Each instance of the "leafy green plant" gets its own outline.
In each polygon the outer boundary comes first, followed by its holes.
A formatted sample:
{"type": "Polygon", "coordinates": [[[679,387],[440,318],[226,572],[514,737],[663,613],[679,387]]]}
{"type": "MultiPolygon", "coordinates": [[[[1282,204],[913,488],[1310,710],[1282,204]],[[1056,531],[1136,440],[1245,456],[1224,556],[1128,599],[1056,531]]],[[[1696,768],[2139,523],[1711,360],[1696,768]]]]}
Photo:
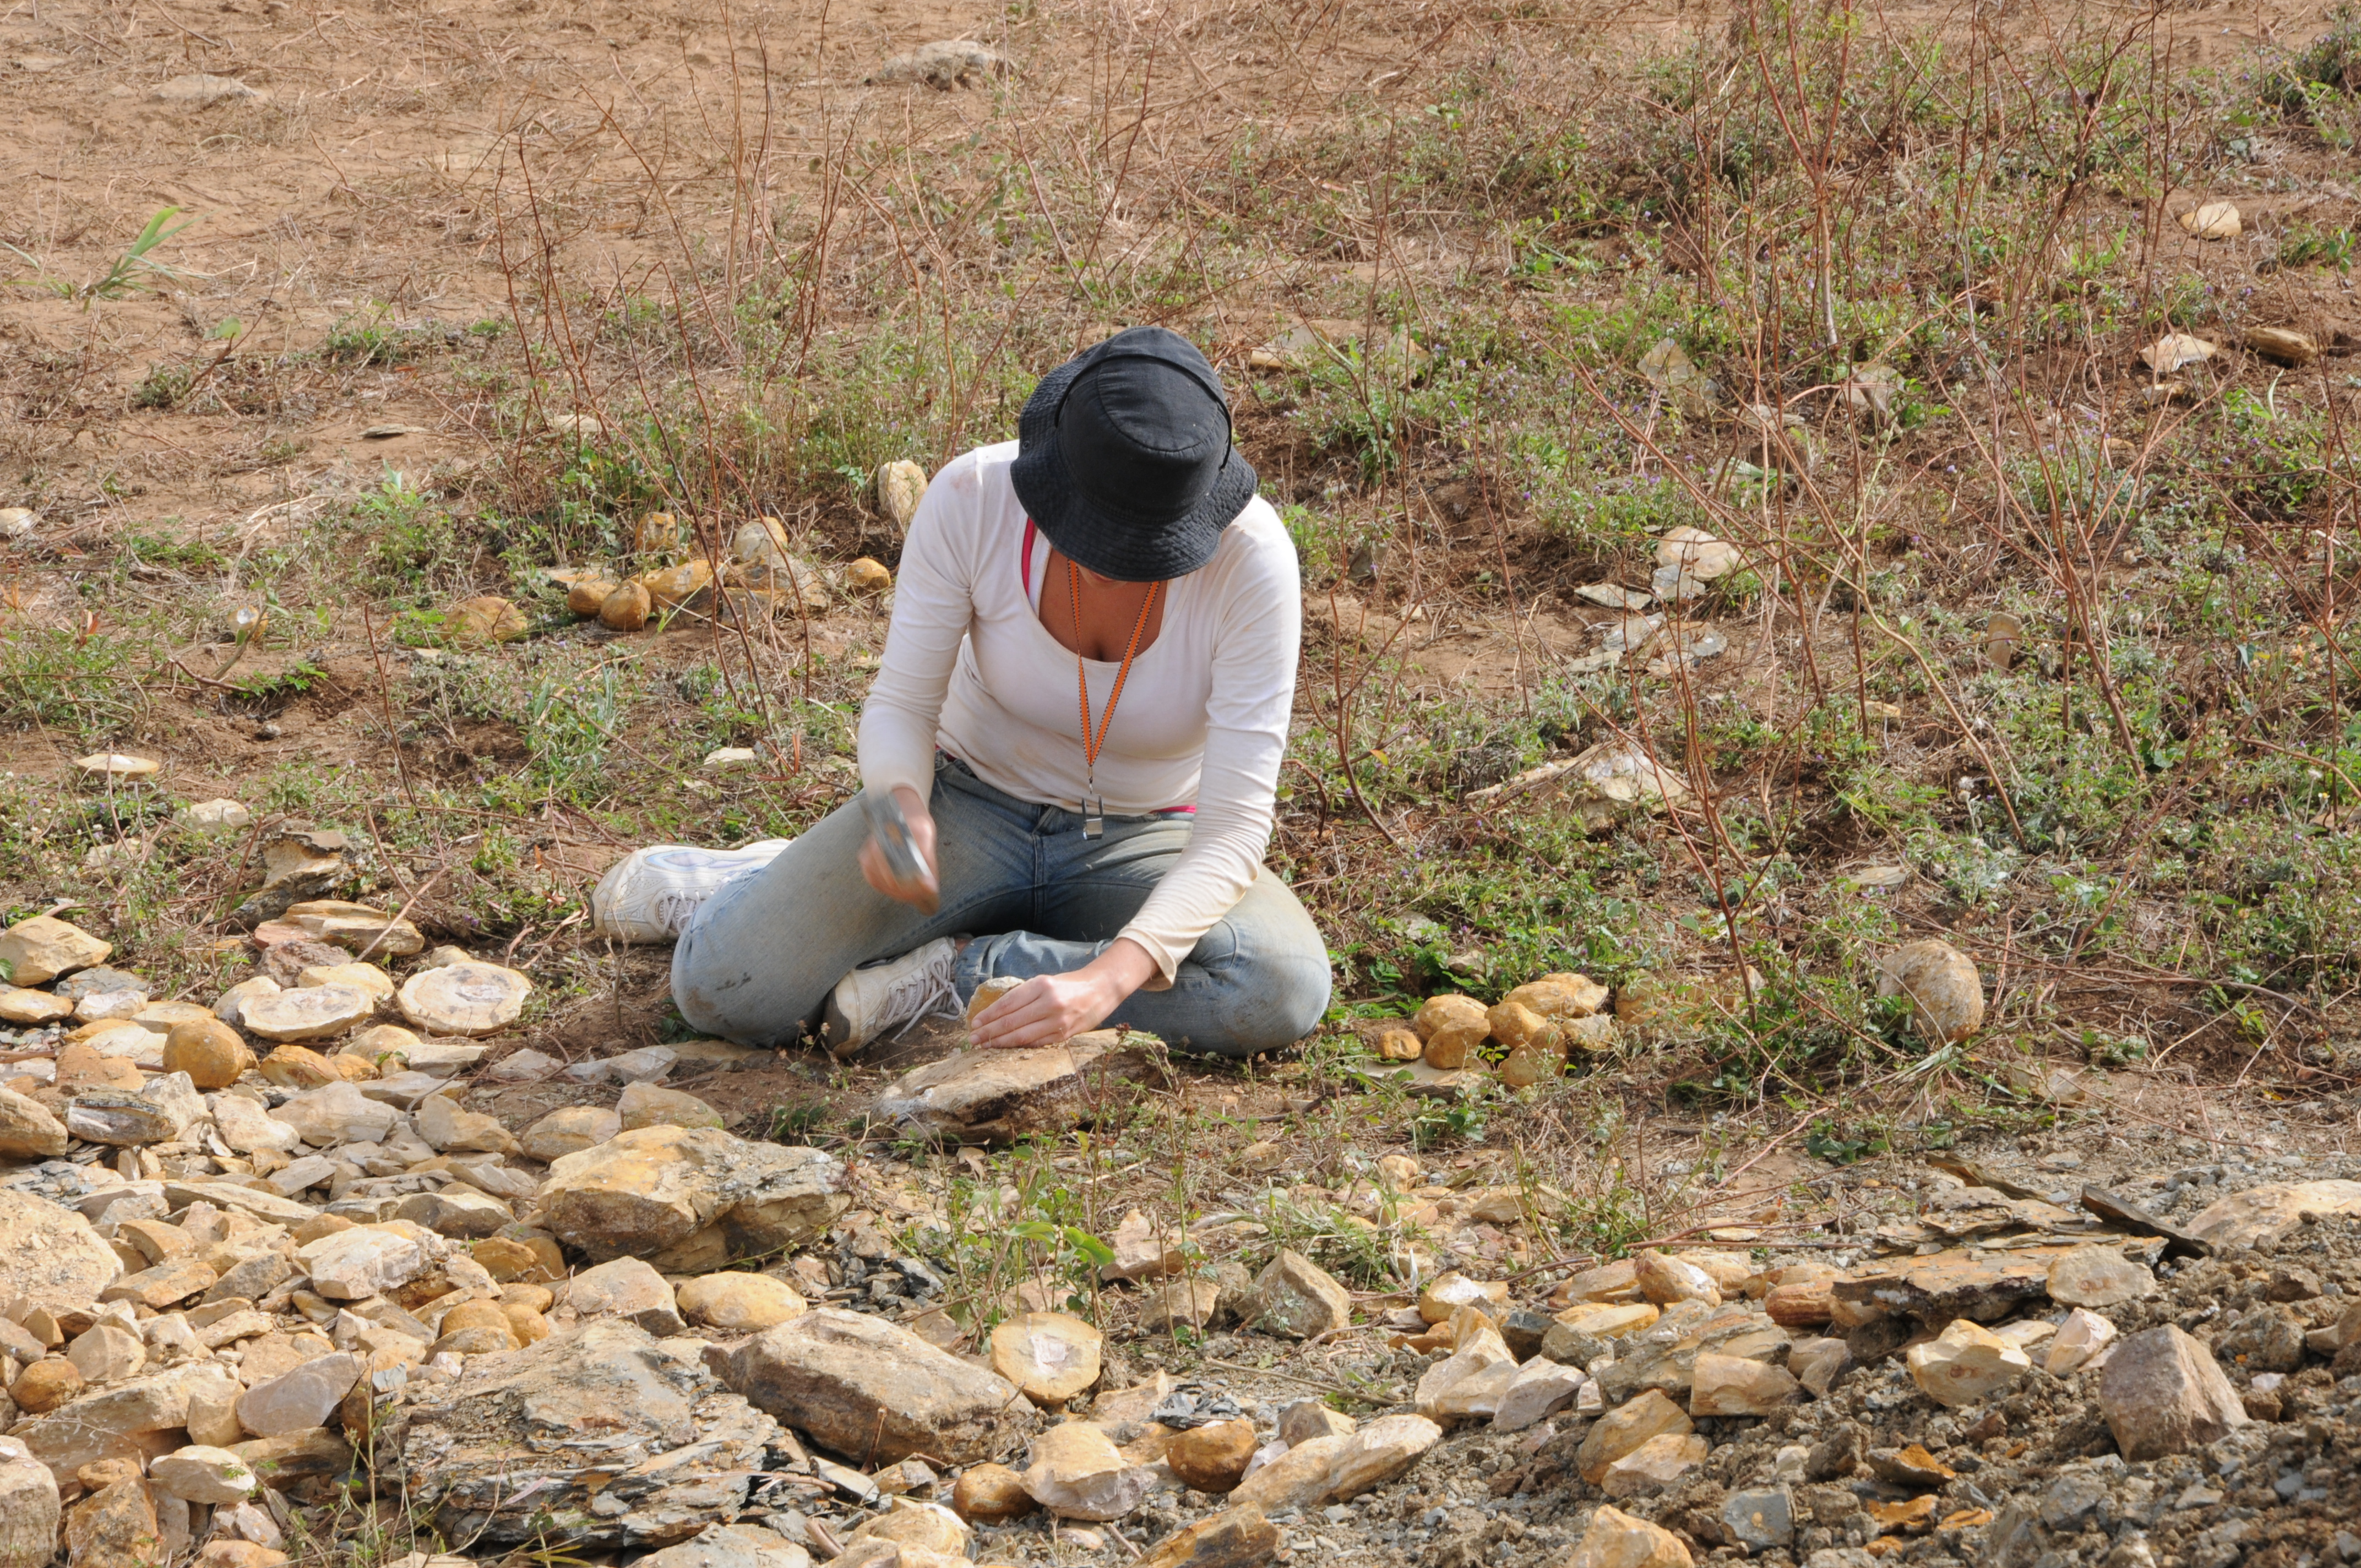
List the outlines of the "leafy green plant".
{"type": "Polygon", "coordinates": [[[37,269],[35,278],[9,280],[13,282],[42,288],[60,298],[81,301],[86,311],[94,301],[120,301],[135,293],[154,291],[148,277],[172,280],[181,274],[151,258],[153,250],[199,219],[192,217],[176,224],[170,222],[183,212],[180,207],[166,207],[152,216],[143,230],[104,272],[79,286],[50,276],[36,258],[11,244],[5,247],[37,269]]]}

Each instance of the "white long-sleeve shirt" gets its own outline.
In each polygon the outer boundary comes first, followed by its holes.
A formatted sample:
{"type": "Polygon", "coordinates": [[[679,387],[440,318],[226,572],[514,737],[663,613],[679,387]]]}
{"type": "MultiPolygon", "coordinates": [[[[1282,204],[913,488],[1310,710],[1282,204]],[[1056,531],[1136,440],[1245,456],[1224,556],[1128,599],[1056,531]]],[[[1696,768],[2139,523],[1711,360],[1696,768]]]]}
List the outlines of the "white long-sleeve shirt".
{"type": "MultiPolygon", "coordinates": [[[[1257,496],[1224,531],[1212,561],[1169,584],[1157,640],[1135,658],[1096,764],[1094,787],[1107,813],[1128,817],[1195,805],[1191,842],[1123,932],[1153,956],[1164,980],[1253,883],[1267,848],[1293,697],[1300,642],[1301,585],[1293,546],[1272,508],[1257,496]]],[[[1075,655],[1041,626],[1024,573],[1027,514],[1008,478],[1018,444],[1009,442],[968,452],[936,475],[915,515],[903,551],[887,642],[858,731],[862,784],[873,791],[905,785],[928,797],[937,746],[965,762],[984,782],[1017,798],[1080,811],[1089,770],[1082,741],[1075,655]]],[[[1084,660],[1093,726],[1103,715],[1120,664],[1084,660]]],[[[1035,574],[1051,544],[1037,535],[1035,574]]]]}

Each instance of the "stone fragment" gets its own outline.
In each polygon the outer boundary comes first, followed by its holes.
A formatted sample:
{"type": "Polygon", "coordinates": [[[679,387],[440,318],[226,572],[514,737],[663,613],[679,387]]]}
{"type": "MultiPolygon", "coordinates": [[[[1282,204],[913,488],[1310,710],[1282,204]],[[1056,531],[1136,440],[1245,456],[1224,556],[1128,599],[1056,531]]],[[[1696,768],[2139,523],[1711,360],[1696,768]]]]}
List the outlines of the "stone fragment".
{"type": "Polygon", "coordinates": [[[1144,1212],[1135,1209],[1128,1211],[1108,1241],[1115,1258],[1100,1268],[1102,1279],[1143,1280],[1159,1278],[1180,1270],[1185,1263],[1185,1255],[1177,1247],[1170,1246],[1157,1225],[1144,1212]]]}
{"type": "Polygon", "coordinates": [[[153,1310],[159,1310],[205,1292],[216,1283],[217,1277],[210,1264],[195,1256],[182,1256],[126,1277],[101,1293],[101,1301],[129,1300],[153,1310]]]}
{"type": "Polygon", "coordinates": [[[31,1098],[0,1087],[0,1161],[30,1161],[62,1157],[67,1152],[68,1130],[48,1109],[31,1098]]]}
{"type": "Polygon", "coordinates": [[[18,987],[38,986],[72,972],[103,962],[113,950],[111,944],[89,935],[71,924],[49,916],[38,916],[14,925],[0,934],[0,979],[18,987]]]}
{"type": "Polygon", "coordinates": [[[2247,327],[2245,335],[2246,347],[2262,357],[2292,367],[2308,365],[2320,356],[2318,343],[2308,334],[2294,329],[2257,324],[2247,327]]]}
{"type": "Polygon", "coordinates": [[[972,1523],[995,1523],[1020,1518],[1036,1510],[1038,1506],[1024,1488],[1022,1476],[1004,1465],[988,1463],[970,1466],[962,1473],[954,1487],[951,1506],[961,1518],[972,1523]]]}
{"type": "Polygon", "coordinates": [[[2067,1376],[2083,1368],[2116,1338],[2118,1331],[2111,1320],[2078,1307],[2067,1314],[2048,1346],[2043,1368],[2053,1376],[2067,1376]]]}
{"type": "Polygon", "coordinates": [[[373,958],[413,956],[424,950],[424,938],[408,919],[366,905],[332,899],[293,904],[285,912],[283,917],[318,940],[373,958]]]}
{"type": "Polygon", "coordinates": [[[1274,1558],[1283,1539],[1279,1527],[1267,1519],[1261,1509],[1249,1504],[1233,1507],[1170,1533],[1138,1563],[1136,1568],[1257,1568],[1274,1558]]]}
{"type": "Polygon", "coordinates": [[[511,600],[498,596],[479,596],[456,602],[446,613],[444,629],[446,641],[459,648],[480,648],[521,639],[526,635],[531,626],[522,610],[511,600]]]}
{"type": "Polygon", "coordinates": [[[379,1004],[379,997],[358,987],[344,984],[324,984],[290,989],[247,997],[240,1009],[240,1024],[248,1032],[273,1042],[299,1042],[326,1039],[340,1036],[373,1015],[379,1004]]]}
{"type": "Polygon", "coordinates": [[[346,1080],[327,1058],[301,1045],[288,1044],[280,1046],[260,1062],[258,1069],[265,1080],[276,1086],[300,1091],[321,1088],[346,1080]]]}
{"type": "Polygon", "coordinates": [[[380,1003],[393,995],[394,988],[391,978],[376,964],[364,962],[308,965],[298,972],[299,988],[314,988],[326,985],[346,985],[368,993],[380,1003]]]}
{"type": "Polygon", "coordinates": [[[1851,1365],[1850,1349],[1846,1340],[1828,1337],[1813,1337],[1796,1341],[1792,1347],[1786,1365],[1804,1387],[1821,1398],[1828,1396],[1838,1377],[1851,1365]]]}
{"type": "Polygon", "coordinates": [[[1689,1261],[1659,1252],[1644,1252],[1634,1258],[1636,1284],[1645,1299],[1661,1307],[1675,1301],[1697,1300],[1711,1306],[1719,1306],[1723,1299],[1719,1286],[1708,1273],[1689,1261]]]}
{"type": "Polygon", "coordinates": [[[191,1562],[190,1568],[280,1568],[289,1559],[285,1552],[236,1538],[218,1537],[207,1542],[191,1562]]]}
{"type": "Polygon", "coordinates": [[[567,585],[566,605],[569,611],[578,616],[590,617],[596,616],[609,597],[615,592],[619,585],[610,580],[597,576],[585,576],[567,585]]]}
{"type": "Polygon", "coordinates": [[[20,1192],[0,1189],[0,1303],[21,1303],[16,1311],[42,1309],[60,1314],[85,1309],[124,1273],[122,1262],[80,1213],[20,1192]]]}
{"type": "Polygon", "coordinates": [[[1030,1135],[1064,1133],[1087,1117],[1106,1114],[1105,1101],[1138,1085],[1162,1087],[1167,1080],[1150,1042],[1113,1030],[1097,1030],[1077,1036],[1059,1045],[1015,1050],[965,1050],[917,1069],[895,1082],[874,1104],[876,1116],[927,1135],[966,1142],[1002,1143],[1030,1135]]]}
{"type": "Polygon", "coordinates": [[[1594,1509],[1580,1542],[1562,1568],[1692,1568],[1693,1559],[1686,1545],[1670,1531],[1608,1505],[1594,1509]]]}
{"type": "Polygon", "coordinates": [[[597,613],[599,622],[610,630],[625,632],[639,630],[647,623],[653,605],[653,598],[646,586],[635,579],[618,586],[601,603],[597,613]]]}
{"type": "Polygon", "coordinates": [[[897,532],[906,533],[928,486],[928,475],[918,464],[906,460],[894,460],[882,465],[874,474],[874,489],[879,511],[892,523],[897,532]]]}
{"type": "Polygon", "coordinates": [[[426,1246],[397,1227],[370,1225],[328,1234],[298,1247],[298,1255],[310,1276],[313,1291],[331,1300],[358,1300],[396,1289],[426,1272],[433,1261],[426,1246]]]}
{"type": "Polygon", "coordinates": [[[1510,1290],[1505,1282],[1478,1282],[1456,1271],[1447,1271],[1430,1281],[1420,1292],[1415,1305],[1422,1319],[1430,1325],[1447,1321],[1461,1307],[1473,1307],[1496,1321],[1504,1316],[1510,1290]]]}
{"type": "Polygon", "coordinates": [[[1666,1489],[1706,1459],[1711,1448],[1707,1440],[1696,1434],[1662,1433],[1609,1464],[1598,1486],[1610,1497],[1624,1498],[1649,1496],[1666,1489]]]}
{"type": "Polygon", "coordinates": [[[136,1146],[175,1139],[180,1130],[167,1112],[142,1094],[109,1090],[89,1090],[80,1093],[66,1110],[65,1128],[71,1136],[115,1146],[136,1146]]]}
{"type": "Polygon", "coordinates": [[[735,1334],[759,1332],[802,1315],[808,1308],[803,1296],[784,1281],[766,1275],[728,1272],[705,1275],[679,1288],[676,1293],[678,1309],[689,1321],[735,1334]]]}
{"type": "Polygon", "coordinates": [[[0,1437],[0,1568],[43,1568],[56,1553],[61,1513],[59,1485],[48,1468],[32,1458],[22,1442],[0,1437]]]}
{"type": "Polygon", "coordinates": [[[225,1504],[241,1501],[253,1494],[258,1486],[254,1473],[239,1456],[217,1446],[190,1445],[153,1461],[148,1470],[151,1480],[159,1489],[189,1502],[203,1504],[225,1504]]]}
{"type": "Polygon", "coordinates": [[[216,1095],[213,1107],[215,1129],[228,1147],[238,1154],[252,1154],[267,1150],[281,1152],[293,1151],[304,1142],[300,1129],[271,1116],[263,1105],[237,1094],[216,1095]]]}
{"type": "Polygon", "coordinates": [[[23,1414],[38,1415],[59,1408],[80,1395],[87,1384],[77,1365],[63,1356],[50,1356],[29,1363],[7,1388],[8,1397],[23,1414]]]}
{"type": "Polygon", "coordinates": [[[249,1387],[236,1401],[236,1413],[241,1425],[258,1437],[271,1437],[325,1425],[366,1368],[363,1356],[342,1353],[313,1357],[274,1377],[249,1387]]]}
{"type": "MultiPolygon", "coordinates": [[[[575,1063],[563,1069],[566,1077],[582,1083],[616,1083],[652,1082],[664,1077],[679,1059],[676,1052],[666,1047],[645,1047],[609,1058],[575,1063]]],[[[494,1069],[495,1073],[524,1058],[540,1055],[536,1052],[521,1051],[508,1058],[494,1069]]]]}
{"type": "Polygon", "coordinates": [[[1060,1518],[1102,1521],[1120,1519],[1137,1509],[1155,1489],[1156,1475],[1152,1467],[1134,1465],[1127,1462],[1103,1429],[1090,1422],[1078,1420],[1054,1426],[1031,1437],[1023,1475],[1026,1491],[1042,1507],[1060,1518]]]}
{"type": "Polygon", "coordinates": [[[397,1006],[410,1025],[433,1035],[479,1036],[498,1032],[516,1020],[533,989],[530,980],[513,970],[477,960],[419,970],[404,981],[396,993],[397,1006]]]}
{"type": "Polygon", "coordinates": [[[1028,1312],[1011,1316],[994,1328],[989,1340],[993,1369],[1044,1409],[1055,1409],[1093,1386],[1100,1376],[1103,1337],[1098,1330],[1083,1321],[1062,1312],[1028,1312]]]}
{"type": "Polygon", "coordinates": [[[1446,1422],[1458,1418],[1494,1416],[1517,1370],[1513,1356],[1489,1321],[1471,1312],[1465,1320],[1452,1355],[1428,1368],[1421,1376],[1413,1397],[1419,1415],[1446,1422]]]}
{"type": "Polygon", "coordinates": [[[2048,1282],[2048,1295],[2060,1305],[2080,1308],[2100,1308],[2114,1306],[2154,1293],[2158,1284],[2147,1267],[2125,1258],[2116,1247],[2095,1244],[2076,1247],[2051,1265],[2048,1282]]]}
{"type": "Polygon", "coordinates": [[[1030,1405],[1013,1384],[928,1344],[908,1331],[862,1314],[820,1308],[764,1332],[727,1354],[721,1375],[728,1386],[829,1449],[890,1464],[921,1452],[951,1465],[973,1463],[997,1453],[1033,1426],[1030,1405]]]}
{"type": "Polygon", "coordinates": [[[521,1150],[527,1157],[551,1164],[565,1157],[609,1141],[622,1130],[619,1114],[616,1111],[592,1106],[570,1106],[553,1111],[528,1127],[521,1139],[521,1150]]]}
{"type": "Polygon", "coordinates": [[[324,1148],[344,1144],[380,1142],[391,1131],[399,1113],[370,1099],[354,1084],[340,1080],[297,1093],[279,1107],[274,1118],[297,1129],[306,1143],[324,1148]]]}
{"type": "Polygon", "coordinates": [[[1580,973],[1549,973],[1510,990],[1503,998],[1503,1005],[1515,1003],[1545,1018],[1559,1021],[1576,1020],[1596,1015],[1606,1006],[1609,993],[1607,987],[1580,973]]]}
{"type": "Polygon", "coordinates": [[[1224,1292],[1218,1281],[1195,1277],[1165,1281],[1151,1288],[1139,1308],[1136,1319],[1140,1332],[1148,1334],[1167,1334],[1180,1327],[1202,1331],[1214,1323],[1224,1310],[1224,1292]]]}
{"type": "Polygon", "coordinates": [[[1492,1424],[1505,1432],[1527,1430],[1573,1403],[1587,1378],[1581,1367],[1561,1364],[1537,1354],[1521,1365],[1501,1396],[1492,1424]]]}
{"type": "Polygon", "coordinates": [[[2192,1237],[2209,1244],[2216,1252],[2250,1247],[2266,1239],[2276,1240],[2299,1224],[2306,1212],[2328,1217],[2361,1213],[2361,1181],[2325,1179],[2303,1183],[2263,1185],[2224,1196],[2188,1223],[2186,1229],[2192,1237]]]}
{"type": "Polygon", "coordinates": [[[421,1138],[439,1153],[482,1152],[506,1154],[519,1151],[519,1142],[494,1115],[467,1111],[455,1101],[440,1093],[427,1096],[412,1113],[412,1122],[421,1138]]]}
{"type": "Polygon", "coordinates": [[[707,1273],[740,1256],[787,1252],[808,1242],[849,1206],[842,1164],[820,1149],[743,1141],[717,1129],[655,1126],[620,1133],[609,1141],[555,1160],[538,1195],[545,1225],[561,1240],[598,1259],[639,1255],[666,1272],[707,1273]]]}
{"type": "Polygon", "coordinates": [[[2212,1349],[2217,1357],[2245,1366],[2250,1372],[2290,1373],[2302,1365],[2306,1350],[2304,1324],[2283,1306],[2265,1303],[2233,1318],[2226,1331],[2217,1337],[2212,1349]]]}
{"type": "Polygon", "coordinates": [[[656,1125],[722,1128],[727,1124],[721,1114],[707,1102],[691,1094],[645,1082],[635,1082],[625,1085],[616,1108],[621,1131],[656,1125]]]}
{"type": "Polygon", "coordinates": [[[1208,1494],[1225,1495],[1237,1486],[1259,1445],[1253,1423],[1243,1420],[1212,1423],[1181,1432],[1165,1448],[1164,1462],[1185,1485],[1208,1494]]]}
{"type": "Polygon", "coordinates": [[[1769,1486],[1732,1492],[1724,1500],[1719,1519],[1725,1538],[1756,1554],[1793,1544],[1795,1530],[1792,1496],[1785,1486],[1769,1486]]]}
{"type": "Polygon", "coordinates": [[[198,1090],[225,1089],[254,1066],[254,1056],[236,1030],[210,1016],[176,1025],[165,1036],[161,1058],[165,1071],[185,1072],[198,1090]]]}
{"type": "Polygon", "coordinates": [[[708,1369],[626,1322],[600,1319],[514,1352],[474,1359],[457,1382],[411,1383],[406,1398],[407,1420],[394,1438],[410,1505],[448,1540],[506,1543],[549,1540],[554,1530],[577,1548],[633,1552],[679,1541],[714,1519],[731,1519],[746,1502],[752,1475],[771,1469],[764,1450],[784,1441],[774,1421],[718,1387],[708,1369]],[[529,1486],[533,1507],[510,1502],[529,1486]]]}
{"type": "Polygon", "coordinates": [[[1284,1337],[1301,1340],[1344,1330],[1350,1325],[1350,1294],[1334,1277],[1298,1253],[1283,1248],[1255,1280],[1253,1299],[1241,1315],[1252,1327],[1284,1337]]]}
{"type": "Polygon", "coordinates": [[[1773,1321],[1788,1328],[1819,1327],[1830,1321],[1836,1277],[1829,1275],[1821,1277],[1782,1283],[1773,1287],[1764,1298],[1764,1310],[1773,1321]]]}
{"type": "Polygon", "coordinates": [[[208,1359],[180,1364],[85,1394],[67,1405],[30,1420],[19,1420],[7,1435],[23,1442],[32,1454],[61,1477],[70,1477],[82,1465],[103,1459],[131,1459],[143,1463],[153,1454],[180,1445],[159,1441],[158,1435],[186,1427],[192,1398],[228,1399],[237,1396],[237,1378],[228,1368],[208,1359]]]}
{"type": "Polygon", "coordinates": [[[1924,938],[1905,944],[1880,962],[1877,992],[1881,997],[1907,996],[1918,1031],[1938,1045],[1964,1038],[1982,1025],[1985,1005],[1980,976],[1973,961],[1953,946],[1936,938],[1924,938]]]}
{"type": "Polygon", "coordinates": [[[1932,1341],[1910,1347],[1905,1357],[1913,1381],[1938,1403],[1953,1408],[1976,1404],[2010,1387],[2032,1368],[2030,1359],[2021,1347],[1964,1317],[1950,1323],[1932,1341]]]}
{"type": "Polygon", "coordinates": [[[1690,1434],[1695,1427],[1687,1414],[1660,1389],[1647,1389],[1603,1416],[1584,1438],[1576,1456],[1575,1469],[1592,1486],[1601,1485],[1609,1466],[1655,1437],[1669,1434],[1676,1436],[1690,1434]]]}
{"type": "Polygon", "coordinates": [[[414,1194],[401,1201],[395,1209],[392,1218],[412,1222],[442,1236],[461,1240],[487,1239],[514,1220],[507,1205],[487,1194],[456,1184],[440,1191],[414,1194]]]}
{"type": "Polygon", "coordinates": [[[0,1023],[14,1026],[38,1025],[63,1020],[74,1014],[75,1003],[71,999],[58,996],[47,992],[15,986],[0,985],[0,1023]]]}
{"type": "Polygon", "coordinates": [[[214,1009],[215,1015],[226,1024],[236,1026],[243,1022],[245,1003],[253,998],[276,994],[281,988],[277,981],[267,975],[256,975],[226,989],[215,999],[214,1009]]]}
{"type": "Polygon", "coordinates": [[[160,1530],[155,1500],[135,1467],[128,1477],[107,1484],[73,1506],[67,1516],[63,1540],[69,1558],[79,1568],[151,1568],[166,1562],[170,1554],[160,1530]]]}
{"type": "Polygon", "coordinates": [[[1937,1327],[1961,1316],[1982,1321],[1999,1321],[2023,1302],[2047,1295],[2049,1267],[2070,1248],[2062,1245],[2025,1247],[1998,1251],[1959,1249],[1861,1266],[1855,1275],[1836,1280],[1831,1292],[1834,1326],[1847,1330],[1886,1315],[1908,1315],[1937,1327]]]}
{"type": "Polygon", "coordinates": [[[1692,1416],[1769,1416],[1798,1398],[1801,1390],[1797,1378],[1784,1368],[1752,1359],[1702,1352],[1696,1357],[1688,1410],[1692,1416]]]}
{"type": "Polygon", "coordinates": [[[685,1327],[673,1289],[655,1268],[638,1257],[620,1257],[580,1272],[568,1283],[563,1299],[582,1317],[620,1317],[660,1338],[682,1333],[685,1327]]]}

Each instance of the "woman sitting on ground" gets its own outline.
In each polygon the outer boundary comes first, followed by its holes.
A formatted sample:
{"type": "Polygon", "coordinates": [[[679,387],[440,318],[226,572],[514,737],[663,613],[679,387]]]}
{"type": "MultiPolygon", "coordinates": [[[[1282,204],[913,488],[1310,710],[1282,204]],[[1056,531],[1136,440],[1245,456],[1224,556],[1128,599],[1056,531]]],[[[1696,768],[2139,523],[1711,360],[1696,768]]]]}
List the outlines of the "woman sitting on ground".
{"type": "Polygon", "coordinates": [[[956,1012],[986,979],[1022,980],[973,1021],[978,1045],[1022,1048],[1119,1023],[1153,1033],[1175,1047],[1239,1058],[1288,1046],[1314,1029],[1330,999],[1330,964],[1322,937],[1288,886],[1263,865],[1293,699],[1300,636],[1301,594],[1293,546],[1233,442],[1221,380],[1197,349],[1170,331],[1147,326],[1117,334],[1044,378],[1021,413],[1018,440],[970,451],[935,477],[908,530],[882,666],[860,721],[859,758],[863,788],[898,800],[928,872],[919,885],[897,885],[851,802],[708,900],[678,940],[672,974],[675,1004],[690,1025],[745,1044],[785,1045],[809,1030],[842,1054],[935,1013],[956,1012]]]}

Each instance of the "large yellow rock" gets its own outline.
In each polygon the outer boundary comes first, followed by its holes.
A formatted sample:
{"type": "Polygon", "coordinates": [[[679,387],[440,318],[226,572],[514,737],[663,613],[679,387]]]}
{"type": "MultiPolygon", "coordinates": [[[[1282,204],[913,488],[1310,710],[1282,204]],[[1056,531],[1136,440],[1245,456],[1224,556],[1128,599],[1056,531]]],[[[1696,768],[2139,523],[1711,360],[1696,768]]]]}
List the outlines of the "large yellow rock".
{"type": "Polygon", "coordinates": [[[162,1048],[161,1063],[166,1072],[186,1072],[196,1088],[208,1091],[227,1088],[254,1065],[253,1054],[237,1032],[220,1021],[211,1017],[177,1024],[167,1035],[162,1048]]]}
{"type": "Polygon", "coordinates": [[[1431,1041],[1438,1032],[1446,1028],[1466,1028],[1488,1029],[1486,1007],[1474,998],[1456,994],[1446,994],[1429,998],[1413,1017],[1412,1027],[1422,1039],[1431,1041]]]}
{"type": "Polygon", "coordinates": [[[803,1297],[785,1282],[766,1275],[732,1272],[705,1275],[679,1288],[675,1297],[680,1310],[690,1321],[734,1333],[756,1333],[803,1314],[808,1308],[803,1297]]]}
{"type": "Polygon", "coordinates": [[[1981,1026],[1986,1007],[1980,975],[1973,961],[1953,946],[1936,938],[1924,938],[1903,945],[1880,963],[1877,992],[1881,997],[1907,996],[1917,1030],[1933,1043],[1947,1043],[1966,1037],[1981,1026]]]}
{"type": "Polygon", "coordinates": [[[497,596],[482,596],[459,602],[447,613],[445,624],[447,640],[460,647],[479,647],[518,640],[527,633],[530,625],[522,611],[511,601],[497,596]]]}

